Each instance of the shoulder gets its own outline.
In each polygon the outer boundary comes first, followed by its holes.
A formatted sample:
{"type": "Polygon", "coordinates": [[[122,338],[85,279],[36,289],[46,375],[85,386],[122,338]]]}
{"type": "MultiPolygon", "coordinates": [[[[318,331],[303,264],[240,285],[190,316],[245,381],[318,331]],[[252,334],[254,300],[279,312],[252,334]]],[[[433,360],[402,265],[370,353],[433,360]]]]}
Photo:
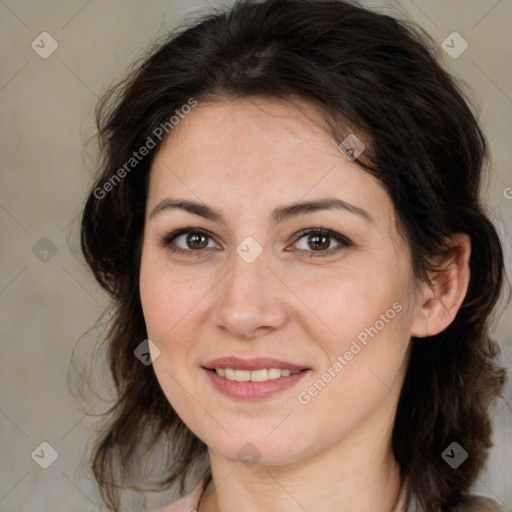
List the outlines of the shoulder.
{"type": "Polygon", "coordinates": [[[508,510],[489,497],[478,495],[471,494],[466,496],[465,497],[463,502],[457,508],[455,512],[510,512],[510,509],[508,510]]]}
{"type": "Polygon", "coordinates": [[[153,512],[196,512],[196,508],[201,494],[203,481],[201,478],[199,481],[191,492],[164,508],[153,512]]]}

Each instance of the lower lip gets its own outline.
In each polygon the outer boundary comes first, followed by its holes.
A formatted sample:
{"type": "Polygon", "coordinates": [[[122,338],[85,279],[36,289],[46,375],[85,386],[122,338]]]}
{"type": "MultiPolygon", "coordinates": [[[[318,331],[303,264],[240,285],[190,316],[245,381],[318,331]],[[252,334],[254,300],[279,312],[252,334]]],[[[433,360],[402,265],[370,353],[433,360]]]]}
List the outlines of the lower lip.
{"type": "Polygon", "coordinates": [[[216,389],[226,395],[232,398],[242,399],[246,400],[268,398],[286,390],[292,387],[307,374],[310,370],[303,370],[298,373],[294,374],[288,376],[261,382],[245,381],[245,382],[230,380],[220,376],[214,371],[206,369],[205,370],[211,382],[216,389]]]}

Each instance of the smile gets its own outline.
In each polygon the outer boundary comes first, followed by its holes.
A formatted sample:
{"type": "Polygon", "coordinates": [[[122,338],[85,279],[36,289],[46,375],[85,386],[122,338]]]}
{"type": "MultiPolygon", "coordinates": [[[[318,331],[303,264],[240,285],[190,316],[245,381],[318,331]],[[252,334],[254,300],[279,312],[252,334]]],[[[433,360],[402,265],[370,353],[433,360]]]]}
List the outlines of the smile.
{"type": "Polygon", "coordinates": [[[237,370],[230,368],[220,368],[210,369],[202,368],[210,383],[217,392],[232,399],[251,401],[264,399],[268,399],[275,396],[279,396],[297,385],[311,370],[307,369],[301,370],[277,369],[275,368],[251,370],[237,370]]]}

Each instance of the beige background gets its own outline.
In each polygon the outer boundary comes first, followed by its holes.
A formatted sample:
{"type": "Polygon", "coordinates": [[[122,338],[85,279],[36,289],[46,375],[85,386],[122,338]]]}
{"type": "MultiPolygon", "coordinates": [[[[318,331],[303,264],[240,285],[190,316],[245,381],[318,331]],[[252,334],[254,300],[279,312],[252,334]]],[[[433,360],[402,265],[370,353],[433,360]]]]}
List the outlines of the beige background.
{"type": "MultiPolygon", "coordinates": [[[[93,428],[66,387],[70,356],[80,336],[92,325],[107,301],[78,257],[78,216],[93,169],[93,160],[83,145],[93,133],[94,104],[110,82],[121,77],[128,64],[186,13],[220,3],[195,1],[73,0],[20,1],[0,0],[0,41],[3,55],[0,73],[1,188],[0,193],[0,225],[2,240],[0,279],[1,324],[0,471],[0,511],[96,511],[94,489],[82,455],[93,428]],[[30,456],[43,440],[53,445],[59,457],[48,469],[41,469],[30,456]],[[42,31],[50,33],[60,46],[48,59],[42,59],[30,46],[42,31]],[[46,263],[36,257],[38,249],[49,250],[46,263]]],[[[512,199],[506,199],[505,189],[512,186],[511,122],[512,116],[511,61],[512,0],[424,0],[394,2],[371,2],[384,11],[411,17],[424,27],[439,44],[455,30],[469,42],[469,48],[456,60],[441,52],[446,66],[474,92],[472,96],[481,107],[481,116],[493,153],[492,177],[485,191],[486,207],[501,232],[511,275],[511,239],[512,199]]],[[[474,489],[512,507],[512,392],[509,384],[506,395],[510,407],[501,402],[494,418],[495,434],[488,471],[481,475],[474,489]]],[[[503,360],[510,369],[512,357],[512,316],[510,304],[501,317],[494,334],[503,347],[503,360]]],[[[94,335],[86,336],[81,343],[88,348],[94,341],[94,335]]],[[[160,497],[161,502],[172,501],[173,495],[160,497]]]]}

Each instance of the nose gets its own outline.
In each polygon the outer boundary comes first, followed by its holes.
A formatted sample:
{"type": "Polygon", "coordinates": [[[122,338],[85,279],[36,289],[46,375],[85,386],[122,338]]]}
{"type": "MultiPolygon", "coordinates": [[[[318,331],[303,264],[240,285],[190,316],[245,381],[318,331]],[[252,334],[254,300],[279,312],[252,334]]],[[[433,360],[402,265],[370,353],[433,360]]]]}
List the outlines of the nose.
{"type": "Polygon", "coordinates": [[[254,261],[249,263],[236,253],[233,256],[233,263],[232,268],[216,288],[217,296],[215,305],[213,309],[213,319],[216,326],[227,331],[236,339],[251,339],[280,328],[285,324],[288,315],[284,295],[286,288],[269,267],[263,253],[254,261]]]}

